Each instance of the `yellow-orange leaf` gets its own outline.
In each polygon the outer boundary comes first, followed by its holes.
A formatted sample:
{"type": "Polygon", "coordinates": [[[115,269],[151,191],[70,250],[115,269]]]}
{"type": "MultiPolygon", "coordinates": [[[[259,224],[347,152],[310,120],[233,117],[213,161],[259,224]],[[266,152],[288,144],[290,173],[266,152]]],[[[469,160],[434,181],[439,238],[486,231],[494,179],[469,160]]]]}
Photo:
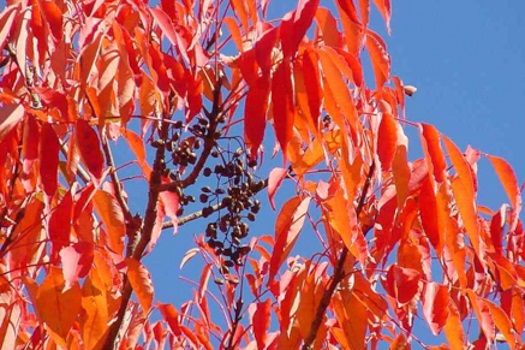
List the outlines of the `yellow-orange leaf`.
{"type": "Polygon", "coordinates": [[[447,321],[443,329],[448,342],[452,350],[464,350],[464,341],[463,328],[458,310],[457,309],[453,302],[449,302],[449,311],[447,321]]]}
{"type": "Polygon", "coordinates": [[[126,228],[124,221],[124,214],[118,202],[112,195],[105,191],[98,189],[93,199],[94,204],[97,211],[108,231],[108,235],[109,247],[115,252],[119,254],[123,254],[124,248],[124,239],[126,228]]]}
{"type": "Polygon", "coordinates": [[[493,303],[488,300],[484,300],[485,305],[489,308],[491,314],[497,327],[503,335],[507,342],[508,346],[512,349],[516,349],[516,339],[514,331],[512,328],[512,324],[507,314],[499,307],[493,303]]]}
{"type": "Polygon", "coordinates": [[[53,340],[60,346],[66,349],[66,338],[77,317],[81,307],[81,291],[78,283],[73,284],[68,290],[64,290],[65,283],[61,269],[56,267],[51,267],[41,286],[38,289],[35,306],[38,310],[38,315],[41,322],[45,324],[53,340]]]}
{"type": "Polygon", "coordinates": [[[82,307],[85,312],[83,319],[82,329],[83,331],[82,336],[86,350],[97,350],[102,349],[108,327],[108,309],[107,296],[104,283],[101,279],[100,271],[97,269],[92,269],[82,288],[82,307]]]}
{"type": "Polygon", "coordinates": [[[131,258],[126,259],[126,264],[128,268],[127,275],[131,285],[136,295],[145,315],[147,315],[151,307],[152,303],[154,290],[150,276],[150,275],[145,266],[143,266],[138,260],[131,258]]]}

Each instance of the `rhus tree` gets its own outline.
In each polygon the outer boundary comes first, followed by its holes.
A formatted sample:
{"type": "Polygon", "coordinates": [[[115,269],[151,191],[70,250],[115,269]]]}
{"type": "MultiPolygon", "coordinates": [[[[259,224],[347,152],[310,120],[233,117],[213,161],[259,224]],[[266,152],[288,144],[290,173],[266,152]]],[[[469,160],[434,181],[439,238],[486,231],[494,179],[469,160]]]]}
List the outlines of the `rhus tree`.
{"type": "MultiPolygon", "coordinates": [[[[132,349],[171,348],[274,349],[375,348],[403,349],[426,342],[413,331],[414,322],[426,323],[428,330],[450,349],[485,348],[499,341],[516,350],[521,344],[525,319],[524,235],[519,215],[522,203],[518,180],[507,161],[470,148],[463,151],[431,125],[406,121],[404,115],[405,97],[415,91],[390,73],[390,59],[383,39],[369,28],[370,0],[335,0],[320,6],[319,0],[299,0],[296,9],[277,19],[267,19],[268,0],[162,0],[156,6],[140,0],[70,1],[10,0],[0,16],[0,343],[3,349],[132,349]],[[183,225],[197,219],[207,222],[181,263],[202,261],[193,299],[176,306],[154,299],[154,287],[143,259],[146,254],[155,255],[155,245],[162,230],[179,231],[173,240],[194,232],[183,225]],[[482,156],[491,162],[510,202],[493,211],[477,202],[477,162],[482,156]],[[409,160],[406,127],[419,132],[423,158],[409,160]],[[301,230],[317,235],[318,252],[310,257],[300,253],[301,230]],[[266,220],[264,229],[251,223],[262,206],[274,207],[275,221],[266,220]],[[141,212],[131,210],[126,191],[145,189],[141,212]],[[273,148],[279,163],[265,174],[260,163],[275,164],[263,146],[273,148]],[[365,80],[363,60],[369,59],[374,72],[365,80]],[[276,194],[290,197],[275,209],[276,194]],[[133,153],[133,162],[124,161],[124,153],[133,153]]],[[[373,0],[388,26],[390,18],[390,0],[373,0]]]]}

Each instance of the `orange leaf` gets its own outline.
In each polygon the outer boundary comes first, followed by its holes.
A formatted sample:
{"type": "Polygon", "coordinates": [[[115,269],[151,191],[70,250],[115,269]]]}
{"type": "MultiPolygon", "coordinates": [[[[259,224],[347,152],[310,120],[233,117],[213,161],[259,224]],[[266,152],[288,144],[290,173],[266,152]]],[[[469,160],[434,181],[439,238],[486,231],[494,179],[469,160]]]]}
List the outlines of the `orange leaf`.
{"type": "Polygon", "coordinates": [[[40,176],[43,189],[47,196],[52,197],[56,191],[58,184],[58,176],[59,154],[60,146],[58,138],[51,124],[44,124],[42,128],[40,143],[40,176]]]}
{"type": "Polygon", "coordinates": [[[360,23],[354,3],[350,0],[337,0],[338,9],[341,16],[341,20],[344,28],[346,44],[349,52],[355,56],[359,56],[361,48],[362,48],[363,30],[362,24],[360,23]]]}
{"type": "Polygon", "coordinates": [[[520,190],[518,182],[516,175],[514,171],[508,162],[501,158],[495,156],[487,155],[486,156],[491,162],[500,180],[511,203],[514,213],[514,219],[510,227],[510,231],[514,231],[517,225],[519,218],[519,214],[522,208],[522,199],[520,190]]]}
{"type": "Polygon", "coordinates": [[[65,283],[61,269],[54,267],[50,267],[49,271],[42,284],[38,289],[35,308],[38,309],[38,315],[41,322],[45,324],[53,340],[61,347],[66,348],[66,339],[68,334],[76,319],[81,308],[81,291],[77,282],[72,287],[67,290],[64,289],[65,283]]]}
{"type": "Polygon", "coordinates": [[[337,21],[332,13],[329,9],[320,6],[317,10],[315,18],[319,28],[322,34],[322,38],[325,43],[330,46],[336,48],[341,48],[343,44],[343,38],[337,27],[337,21]]]}
{"type": "Polygon", "coordinates": [[[473,310],[477,318],[481,329],[489,342],[493,342],[495,338],[495,323],[490,310],[488,306],[483,299],[477,296],[473,291],[469,289],[466,292],[471,304],[473,310]]]}
{"type": "Polygon", "coordinates": [[[351,254],[364,264],[368,255],[367,244],[362,231],[359,226],[355,208],[345,197],[343,192],[340,188],[335,191],[335,195],[331,199],[327,201],[327,207],[324,214],[326,218],[325,221],[336,231],[351,254]]]}
{"type": "Polygon", "coordinates": [[[88,123],[88,122],[82,119],[78,119],[76,124],[75,135],[80,155],[88,170],[92,176],[95,183],[98,183],[102,178],[104,166],[104,157],[100,148],[100,141],[95,131],[88,123]]]}
{"type": "MultiPolygon", "coordinates": [[[[356,108],[348,87],[343,78],[341,70],[337,65],[332,56],[339,55],[336,51],[328,47],[323,47],[323,49],[318,51],[319,56],[327,86],[331,93],[341,113],[348,121],[353,128],[356,128],[358,123],[358,118],[356,108]]],[[[336,123],[342,128],[346,128],[342,120],[338,118],[338,114],[331,115],[336,123]]]]}
{"type": "Polygon", "coordinates": [[[479,242],[479,232],[476,212],[475,211],[475,196],[474,183],[472,171],[465,158],[457,146],[448,138],[443,135],[443,138],[445,145],[458,176],[452,182],[452,187],[455,198],[469,238],[471,240],[473,247],[480,257],[479,250],[480,249],[479,242]]]}
{"type": "Polygon", "coordinates": [[[105,191],[101,190],[97,190],[93,200],[97,212],[108,231],[109,241],[109,247],[116,253],[122,255],[124,251],[124,238],[126,230],[123,211],[118,202],[112,195],[105,191]]]}
{"type": "Polygon", "coordinates": [[[133,258],[128,258],[125,260],[128,268],[127,275],[131,285],[143,310],[144,315],[148,314],[151,308],[153,297],[154,290],[151,279],[150,275],[145,266],[144,266],[137,260],[133,258]]]}
{"type": "Polygon", "coordinates": [[[371,58],[373,71],[375,76],[376,82],[376,89],[380,91],[390,77],[390,58],[388,54],[386,49],[386,45],[379,35],[369,30],[366,37],[366,46],[371,58]]]}
{"type": "Polygon", "coordinates": [[[411,181],[412,174],[408,162],[408,140],[403,131],[401,126],[397,125],[397,145],[392,164],[392,168],[396,190],[397,203],[399,208],[403,207],[406,199],[410,193],[410,184],[414,181],[411,181]]]}
{"type": "Polygon", "coordinates": [[[168,324],[171,330],[175,336],[181,336],[181,327],[179,319],[179,315],[177,311],[173,305],[169,304],[158,304],[157,306],[162,315],[164,319],[168,324]]]}
{"type": "Polygon", "coordinates": [[[450,346],[452,350],[461,350],[465,349],[465,344],[464,339],[463,328],[461,320],[459,313],[455,305],[452,301],[449,303],[448,310],[449,308],[448,317],[446,323],[443,328],[445,335],[450,346]]]}
{"type": "Polygon", "coordinates": [[[128,143],[130,148],[136,157],[139,165],[142,170],[145,177],[149,180],[150,175],[151,171],[151,167],[148,165],[146,157],[146,151],[144,143],[144,140],[140,137],[134,132],[128,129],[123,132],[124,137],[128,143]]]}
{"type": "Polygon", "coordinates": [[[86,349],[95,350],[101,350],[104,344],[109,319],[108,314],[107,292],[102,277],[97,269],[92,269],[85,281],[82,290],[82,307],[86,315],[82,319],[82,336],[86,349]]]}
{"type": "Polygon", "coordinates": [[[516,340],[515,333],[513,329],[512,324],[507,314],[498,306],[488,300],[484,300],[485,305],[488,306],[489,311],[492,316],[497,327],[506,339],[507,343],[511,349],[516,349],[516,340]]]}
{"type": "Polygon", "coordinates": [[[337,315],[337,318],[344,331],[345,336],[349,345],[349,350],[356,350],[365,348],[365,337],[368,323],[367,322],[368,317],[367,313],[367,309],[355,295],[347,289],[343,289],[341,292],[341,301],[344,312],[337,315]]]}
{"type": "Polygon", "coordinates": [[[303,226],[310,201],[309,197],[302,198],[300,197],[293,197],[284,204],[277,218],[275,229],[275,244],[270,263],[269,282],[272,282],[281,265],[288,255],[293,247],[303,226]]]}

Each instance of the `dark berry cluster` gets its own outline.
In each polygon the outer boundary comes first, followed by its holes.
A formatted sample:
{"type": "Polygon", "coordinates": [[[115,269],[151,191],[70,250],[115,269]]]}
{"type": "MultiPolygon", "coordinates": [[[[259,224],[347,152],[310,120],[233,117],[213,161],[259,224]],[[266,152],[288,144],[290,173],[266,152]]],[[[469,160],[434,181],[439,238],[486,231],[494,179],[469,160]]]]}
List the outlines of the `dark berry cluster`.
{"type": "Polygon", "coordinates": [[[224,258],[224,263],[221,269],[223,273],[227,273],[230,267],[242,265],[243,258],[250,250],[249,246],[242,243],[242,239],[249,235],[249,226],[247,221],[254,221],[261,207],[260,201],[254,198],[255,194],[264,187],[264,181],[255,180],[246,164],[244,150],[240,147],[236,152],[214,150],[212,156],[221,160],[214,168],[208,167],[203,170],[203,175],[209,177],[213,175],[217,178],[217,188],[213,190],[207,186],[202,188],[199,200],[207,205],[202,209],[204,217],[210,217],[216,210],[218,214],[216,220],[208,223],[205,233],[210,247],[214,248],[217,254],[224,258]]]}
{"type": "Polygon", "coordinates": [[[246,254],[251,250],[243,240],[249,233],[249,222],[254,221],[261,207],[260,201],[255,198],[255,194],[265,186],[265,182],[254,178],[253,172],[256,162],[248,160],[242,140],[221,134],[219,126],[225,122],[224,117],[213,119],[198,117],[189,126],[180,121],[173,121],[170,125],[168,135],[152,142],[152,147],[163,150],[171,156],[172,168],[162,164],[163,176],[170,178],[175,185],[170,189],[178,193],[180,208],[177,214],[182,216],[186,207],[197,201],[196,196],[201,205],[194,204],[195,210],[201,210],[202,217],[208,220],[205,232],[208,243],[222,259],[221,272],[226,274],[234,266],[242,265],[246,254]],[[214,185],[204,186],[197,194],[192,188],[193,182],[183,178],[184,174],[194,173],[200,174],[209,179],[207,182],[214,185]],[[206,157],[204,167],[198,160],[206,157]]]}

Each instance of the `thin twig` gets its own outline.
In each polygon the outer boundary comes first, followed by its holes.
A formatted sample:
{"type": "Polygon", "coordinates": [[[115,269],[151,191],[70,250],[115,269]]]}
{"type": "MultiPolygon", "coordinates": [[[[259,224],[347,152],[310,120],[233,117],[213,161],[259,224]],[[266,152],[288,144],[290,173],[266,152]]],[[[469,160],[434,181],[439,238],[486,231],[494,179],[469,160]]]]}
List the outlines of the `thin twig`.
{"type": "MultiPolygon", "coordinates": [[[[347,247],[344,246],[334,271],[330,284],[323,294],[318,307],[317,308],[314,319],[311,325],[308,335],[305,340],[301,350],[310,350],[313,348],[313,344],[317,336],[318,331],[329,304],[337,287],[346,275],[344,269],[345,262],[349,252],[347,247]]],[[[357,217],[359,216],[364,207],[368,191],[370,187],[375,169],[375,162],[372,162],[366,180],[364,187],[362,191],[356,211],[357,217]]]]}

